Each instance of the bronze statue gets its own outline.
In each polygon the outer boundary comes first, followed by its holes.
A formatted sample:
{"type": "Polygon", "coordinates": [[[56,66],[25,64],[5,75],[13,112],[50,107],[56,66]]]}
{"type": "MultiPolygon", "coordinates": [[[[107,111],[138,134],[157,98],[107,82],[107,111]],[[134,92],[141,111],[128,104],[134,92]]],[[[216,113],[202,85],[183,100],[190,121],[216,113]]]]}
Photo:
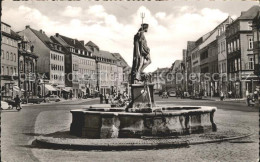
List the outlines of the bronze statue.
{"type": "Polygon", "coordinates": [[[148,46],[145,38],[144,33],[148,31],[148,24],[142,24],[140,29],[139,29],[137,33],[134,37],[134,44],[133,59],[133,63],[132,70],[131,74],[132,74],[131,78],[131,82],[132,84],[137,83],[143,81],[142,77],[144,69],[151,63],[150,52],[150,50],[148,46]]]}

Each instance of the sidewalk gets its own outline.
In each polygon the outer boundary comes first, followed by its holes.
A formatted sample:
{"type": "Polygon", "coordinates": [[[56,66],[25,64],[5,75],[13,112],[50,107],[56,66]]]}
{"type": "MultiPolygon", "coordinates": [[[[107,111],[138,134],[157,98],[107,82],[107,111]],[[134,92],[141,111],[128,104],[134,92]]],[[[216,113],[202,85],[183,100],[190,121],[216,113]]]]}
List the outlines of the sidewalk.
{"type": "MultiPolygon", "coordinates": [[[[224,101],[240,101],[241,103],[241,101],[245,102],[246,100],[246,98],[224,98],[223,102],[224,101]]],[[[216,101],[221,101],[220,98],[221,97],[204,97],[201,99],[205,100],[216,101]]]]}
{"type": "Polygon", "coordinates": [[[65,100],[66,99],[60,99],[62,100],[58,102],[52,101],[50,101],[45,103],[43,102],[39,104],[27,103],[29,104],[21,104],[22,108],[24,106],[43,105],[50,105],[62,103],[73,102],[75,103],[76,102],[80,103],[83,102],[94,100],[99,100],[99,98],[89,98],[85,99],[79,98],[81,99],[77,98],[71,98],[73,99],[69,99],[65,100]]]}

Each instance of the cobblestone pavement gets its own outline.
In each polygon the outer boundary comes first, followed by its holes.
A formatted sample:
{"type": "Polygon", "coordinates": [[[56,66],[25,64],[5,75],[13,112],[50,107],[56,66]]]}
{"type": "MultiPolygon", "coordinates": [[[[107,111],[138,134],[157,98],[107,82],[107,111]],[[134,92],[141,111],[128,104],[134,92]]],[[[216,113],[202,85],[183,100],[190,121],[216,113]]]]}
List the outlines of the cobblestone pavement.
{"type": "MultiPolygon", "coordinates": [[[[2,143],[2,156],[4,161],[44,161],[48,162],[55,161],[118,161],[199,161],[244,161],[249,162],[254,161],[258,161],[258,134],[259,130],[258,119],[258,110],[255,108],[248,108],[242,103],[231,104],[227,102],[224,103],[211,101],[209,102],[194,102],[186,99],[187,102],[179,102],[174,100],[173,104],[192,105],[203,105],[216,106],[217,104],[218,109],[215,115],[216,124],[219,125],[219,129],[227,124],[238,130],[240,126],[254,132],[254,135],[244,139],[231,141],[227,142],[207,144],[197,145],[192,145],[186,148],[179,148],[155,150],[118,151],[84,151],[62,150],[32,148],[29,144],[33,139],[43,133],[46,134],[68,129],[71,119],[71,115],[68,110],[82,108],[88,103],[81,103],[77,105],[69,104],[45,105],[39,105],[32,107],[26,107],[18,113],[14,112],[6,112],[2,114],[2,143]]],[[[91,101],[90,104],[97,103],[97,101],[91,101]]]]}

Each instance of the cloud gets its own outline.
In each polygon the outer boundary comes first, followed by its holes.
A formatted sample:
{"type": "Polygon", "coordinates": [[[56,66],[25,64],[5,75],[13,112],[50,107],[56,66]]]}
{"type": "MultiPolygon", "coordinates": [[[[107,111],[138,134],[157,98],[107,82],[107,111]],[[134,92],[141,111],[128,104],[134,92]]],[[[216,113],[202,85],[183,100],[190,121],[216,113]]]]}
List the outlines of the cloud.
{"type": "Polygon", "coordinates": [[[76,17],[80,16],[81,12],[82,12],[82,8],[80,7],[76,7],[69,6],[65,7],[65,10],[61,12],[62,17],[63,16],[70,17],[76,17]]]}
{"type": "Polygon", "coordinates": [[[149,24],[149,29],[146,34],[146,38],[151,51],[152,64],[147,67],[146,71],[152,71],[159,67],[170,67],[175,60],[182,58],[182,49],[185,49],[187,45],[187,41],[195,41],[201,36],[207,33],[227,18],[228,14],[223,12],[219,9],[205,8],[198,10],[194,7],[190,6],[183,6],[174,9],[174,14],[161,11],[154,13],[147,6],[141,6],[133,13],[128,17],[126,17],[126,22],[120,22],[117,17],[118,15],[111,14],[101,5],[93,5],[86,8],[67,6],[63,12],[59,12],[63,17],[59,19],[46,16],[47,14],[36,9],[21,5],[17,10],[12,8],[4,9],[3,15],[2,17],[4,21],[12,25],[13,28],[18,31],[23,30],[25,25],[29,25],[36,30],[42,29],[50,36],[56,33],[88,42],[90,40],[96,43],[103,50],[121,53],[130,66],[132,66],[133,48],[133,38],[140,27],[141,21],[141,13],[145,13],[144,22],[149,24]]]}

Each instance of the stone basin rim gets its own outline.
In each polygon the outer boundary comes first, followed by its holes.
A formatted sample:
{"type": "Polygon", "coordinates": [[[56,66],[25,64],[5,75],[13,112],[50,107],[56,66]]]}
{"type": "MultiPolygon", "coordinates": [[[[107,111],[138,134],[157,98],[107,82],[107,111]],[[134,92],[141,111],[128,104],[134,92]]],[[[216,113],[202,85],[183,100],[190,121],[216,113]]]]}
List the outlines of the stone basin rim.
{"type": "MultiPolygon", "coordinates": [[[[72,110],[69,112],[74,113],[91,114],[111,115],[125,115],[142,116],[159,115],[177,115],[195,113],[204,113],[215,112],[217,109],[217,107],[207,106],[199,106],[199,109],[189,109],[179,110],[181,109],[175,110],[163,110],[161,114],[161,112],[141,113],[126,112],[124,111],[117,112],[103,111],[105,110],[101,111],[94,110],[96,111],[91,111],[87,109],[78,109],[72,110]]],[[[171,108],[178,107],[176,108],[194,107],[192,106],[171,106],[171,108]]],[[[100,108],[100,110],[105,109],[115,109],[113,108],[100,108]]],[[[163,107],[162,107],[160,108],[165,108],[163,107]]],[[[122,108],[121,108],[119,109],[124,109],[122,108]]],[[[196,107],[198,107],[197,105],[196,107]]],[[[158,106],[157,108],[159,108],[158,106]]]]}

